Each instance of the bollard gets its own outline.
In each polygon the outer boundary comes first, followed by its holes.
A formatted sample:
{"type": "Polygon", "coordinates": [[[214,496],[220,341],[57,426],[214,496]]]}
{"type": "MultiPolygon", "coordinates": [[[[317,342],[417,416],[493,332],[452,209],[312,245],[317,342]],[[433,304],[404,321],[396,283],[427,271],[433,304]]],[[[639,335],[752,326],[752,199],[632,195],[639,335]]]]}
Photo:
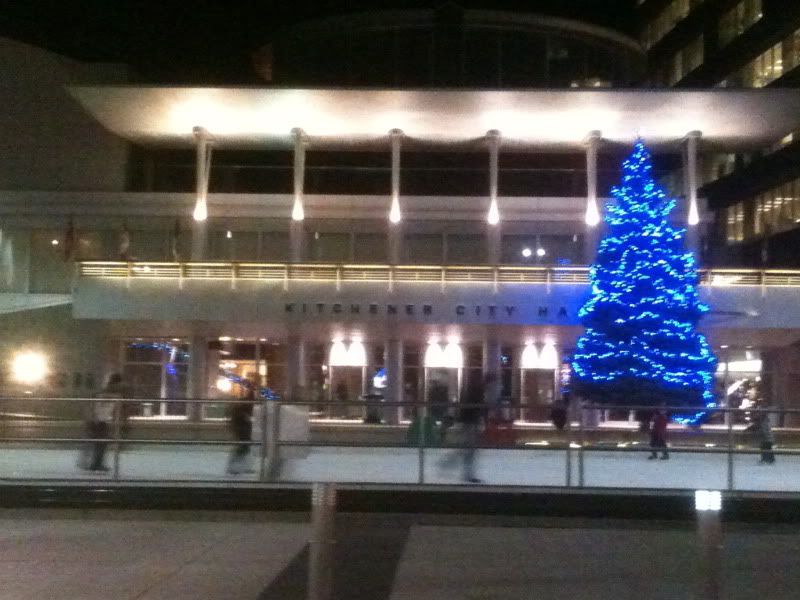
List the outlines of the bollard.
{"type": "Polygon", "coordinates": [[[314,483],[312,489],[312,530],[310,544],[308,590],[307,600],[328,600],[332,599],[333,583],[333,554],[335,539],[336,488],[334,483],[314,483]]]}
{"type": "Polygon", "coordinates": [[[721,568],[723,541],[720,515],[721,511],[721,492],[715,491],[697,490],[695,494],[695,506],[697,518],[697,537],[700,551],[698,589],[698,598],[704,600],[720,600],[722,596],[722,587],[721,568]]]}

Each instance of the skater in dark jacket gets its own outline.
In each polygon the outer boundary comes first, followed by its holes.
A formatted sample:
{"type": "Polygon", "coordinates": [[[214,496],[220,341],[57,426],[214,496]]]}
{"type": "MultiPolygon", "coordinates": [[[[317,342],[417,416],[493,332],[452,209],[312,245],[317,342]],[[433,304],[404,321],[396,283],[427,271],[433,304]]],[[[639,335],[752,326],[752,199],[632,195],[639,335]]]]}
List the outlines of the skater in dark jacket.
{"type": "Polygon", "coordinates": [[[653,413],[652,422],[650,429],[650,440],[651,454],[648,458],[652,460],[657,458],[659,448],[661,451],[661,459],[666,461],[669,457],[667,449],[667,433],[668,417],[663,409],[659,409],[653,413]]]}
{"type": "Polygon", "coordinates": [[[769,415],[768,413],[759,413],[756,417],[752,425],[746,429],[755,433],[757,437],[761,451],[761,455],[760,464],[775,464],[775,455],[773,451],[773,447],[775,440],[774,434],[772,430],[769,415]]]}

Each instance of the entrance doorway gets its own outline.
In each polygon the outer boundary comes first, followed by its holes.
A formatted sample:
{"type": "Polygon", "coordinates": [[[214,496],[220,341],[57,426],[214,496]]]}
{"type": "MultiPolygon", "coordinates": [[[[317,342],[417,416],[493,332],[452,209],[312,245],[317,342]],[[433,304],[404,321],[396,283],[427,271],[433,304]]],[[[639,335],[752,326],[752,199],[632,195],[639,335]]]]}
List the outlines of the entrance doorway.
{"type": "Polygon", "coordinates": [[[555,398],[555,371],[547,369],[521,369],[521,377],[520,392],[522,408],[520,417],[522,421],[535,422],[543,422],[548,420],[551,408],[555,398]]]}

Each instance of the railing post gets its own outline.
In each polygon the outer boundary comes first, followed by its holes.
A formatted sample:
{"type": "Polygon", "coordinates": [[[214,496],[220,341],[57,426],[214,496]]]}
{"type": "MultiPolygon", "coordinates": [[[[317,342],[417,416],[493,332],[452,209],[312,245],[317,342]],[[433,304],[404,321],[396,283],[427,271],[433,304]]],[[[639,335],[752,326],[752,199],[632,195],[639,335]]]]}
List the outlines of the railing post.
{"type": "Polygon", "coordinates": [[[420,415],[418,433],[419,431],[418,444],[418,484],[424,484],[425,480],[425,476],[424,472],[425,468],[425,457],[424,453],[426,437],[425,429],[427,417],[427,405],[422,405],[419,412],[420,415]]]}
{"type": "Polygon", "coordinates": [[[121,446],[120,442],[121,428],[121,421],[122,415],[121,404],[122,400],[118,399],[114,399],[114,404],[112,430],[114,451],[113,460],[113,478],[115,481],[119,480],[120,472],[120,456],[121,446]]]}
{"type": "Polygon", "coordinates": [[[572,439],[571,416],[567,410],[566,433],[566,451],[565,460],[566,478],[565,477],[566,487],[572,487],[572,453],[571,449],[572,439]]]}
{"type": "Polygon", "coordinates": [[[335,539],[336,489],[334,483],[314,483],[312,489],[312,536],[310,541],[308,587],[307,600],[328,600],[332,599],[333,583],[333,554],[335,539]]]}
{"type": "Polygon", "coordinates": [[[578,450],[578,486],[583,487],[585,483],[584,468],[584,430],[583,407],[579,405],[579,441],[580,447],[578,450]]]}
{"type": "Polygon", "coordinates": [[[266,473],[266,478],[272,480],[280,476],[280,447],[279,443],[280,429],[280,419],[281,407],[279,399],[272,401],[267,401],[267,425],[269,428],[269,435],[267,436],[266,473]]]}
{"type": "Polygon", "coordinates": [[[266,396],[264,397],[262,405],[261,424],[261,437],[259,475],[259,480],[264,481],[267,475],[266,464],[267,466],[268,446],[270,436],[267,435],[267,428],[270,422],[268,415],[270,402],[266,396]]]}
{"type": "Polygon", "coordinates": [[[726,413],[728,416],[727,422],[728,426],[728,449],[727,456],[728,460],[727,471],[727,488],[729,491],[733,491],[735,482],[734,477],[734,446],[733,423],[735,413],[730,408],[726,408],[726,413]]]}

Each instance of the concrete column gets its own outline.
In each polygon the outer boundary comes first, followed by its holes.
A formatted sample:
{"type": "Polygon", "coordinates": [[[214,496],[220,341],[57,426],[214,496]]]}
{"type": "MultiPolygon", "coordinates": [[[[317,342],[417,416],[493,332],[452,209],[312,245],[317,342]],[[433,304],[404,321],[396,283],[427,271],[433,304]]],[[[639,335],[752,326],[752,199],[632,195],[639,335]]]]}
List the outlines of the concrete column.
{"type": "Polygon", "coordinates": [[[207,203],[208,187],[211,164],[211,137],[203,127],[194,127],[193,132],[196,142],[196,202],[193,214],[194,219],[192,230],[192,261],[201,261],[207,258],[208,247],[207,232],[207,203]]]}
{"type": "Polygon", "coordinates": [[[591,264],[594,260],[599,239],[598,226],[601,220],[598,204],[597,191],[598,182],[597,165],[598,148],[602,137],[600,131],[593,131],[588,134],[585,144],[586,148],[587,174],[587,199],[585,215],[586,230],[584,248],[584,264],[591,264]]]}
{"type": "Polygon", "coordinates": [[[502,224],[492,225],[488,224],[487,227],[487,256],[488,264],[493,265],[497,265],[501,263],[502,257],[502,224]]]}
{"type": "Polygon", "coordinates": [[[499,376],[501,355],[501,344],[493,334],[489,334],[484,340],[483,345],[482,368],[484,374],[493,373],[499,376]]]}
{"type": "Polygon", "coordinates": [[[305,261],[307,257],[306,246],[304,221],[300,221],[290,220],[290,262],[295,263],[299,263],[305,261]]]}
{"type": "Polygon", "coordinates": [[[390,224],[388,234],[388,264],[395,265],[403,263],[403,227],[402,223],[390,224]]]}
{"type": "Polygon", "coordinates": [[[684,186],[687,205],[687,219],[688,229],[686,238],[687,248],[691,250],[698,256],[701,231],[698,230],[699,214],[697,193],[698,185],[698,144],[702,134],[698,131],[690,131],[685,138],[685,153],[684,186]]]}
{"type": "Polygon", "coordinates": [[[306,343],[304,338],[298,333],[288,335],[287,342],[287,398],[291,400],[295,399],[301,400],[305,390],[306,384],[306,364],[305,349],[306,343]]]}
{"type": "Polygon", "coordinates": [[[487,222],[492,226],[498,225],[500,220],[498,202],[499,154],[499,150],[501,135],[499,130],[488,130],[486,135],[489,145],[489,194],[490,204],[487,216],[487,222]]]}
{"type": "MultiPolygon", "coordinates": [[[[404,398],[403,389],[402,364],[403,364],[403,347],[402,340],[398,339],[396,334],[390,334],[386,343],[384,353],[385,358],[386,388],[384,392],[384,396],[387,402],[402,402],[404,398]]],[[[400,407],[392,407],[384,411],[384,417],[389,424],[397,424],[399,421],[400,407]]]]}
{"type": "Polygon", "coordinates": [[[191,335],[189,338],[190,347],[189,351],[188,380],[188,388],[187,393],[189,398],[198,398],[202,399],[208,397],[208,389],[207,385],[208,377],[206,372],[208,368],[207,355],[207,344],[206,337],[202,335],[191,335]]]}
{"type": "Polygon", "coordinates": [[[294,179],[293,204],[290,227],[290,262],[301,262],[306,259],[305,246],[305,229],[303,223],[305,217],[304,204],[305,149],[304,143],[304,132],[299,128],[293,128],[292,133],[294,141],[294,179]]]}

